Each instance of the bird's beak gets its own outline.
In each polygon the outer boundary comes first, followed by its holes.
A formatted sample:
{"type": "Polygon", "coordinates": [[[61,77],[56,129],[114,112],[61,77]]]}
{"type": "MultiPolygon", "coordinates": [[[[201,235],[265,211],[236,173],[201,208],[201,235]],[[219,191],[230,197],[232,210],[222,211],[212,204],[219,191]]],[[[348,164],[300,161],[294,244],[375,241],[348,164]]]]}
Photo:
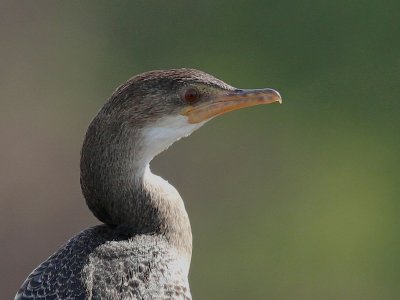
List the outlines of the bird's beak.
{"type": "Polygon", "coordinates": [[[202,122],[210,119],[216,116],[242,108],[263,104],[269,104],[277,102],[282,103],[281,95],[275,90],[266,88],[267,89],[235,90],[230,92],[217,95],[212,97],[205,102],[187,107],[181,111],[181,115],[187,116],[189,123],[193,124],[202,122]]]}

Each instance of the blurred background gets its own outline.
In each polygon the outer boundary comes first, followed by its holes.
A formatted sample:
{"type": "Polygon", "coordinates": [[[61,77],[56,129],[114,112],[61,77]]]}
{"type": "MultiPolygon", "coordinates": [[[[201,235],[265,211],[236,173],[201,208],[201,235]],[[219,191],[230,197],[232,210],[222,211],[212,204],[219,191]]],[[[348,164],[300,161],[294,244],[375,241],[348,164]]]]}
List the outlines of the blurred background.
{"type": "Polygon", "coordinates": [[[130,77],[147,70],[182,67],[199,68],[239,88],[273,87],[280,91],[285,102],[281,105],[261,106],[238,111],[214,120],[187,139],[182,140],[153,161],[152,170],[170,181],[181,192],[191,219],[194,238],[194,248],[190,279],[193,299],[400,299],[400,186],[398,169],[400,161],[399,121],[400,101],[400,1],[227,1],[63,1],[2,1],[0,5],[0,254],[1,264],[0,299],[10,299],[26,277],[35,267],[79,231],[98,223],[86,207],[79,187],[79,153],[84,133],[91,119],[116,87],[130,77]]]}

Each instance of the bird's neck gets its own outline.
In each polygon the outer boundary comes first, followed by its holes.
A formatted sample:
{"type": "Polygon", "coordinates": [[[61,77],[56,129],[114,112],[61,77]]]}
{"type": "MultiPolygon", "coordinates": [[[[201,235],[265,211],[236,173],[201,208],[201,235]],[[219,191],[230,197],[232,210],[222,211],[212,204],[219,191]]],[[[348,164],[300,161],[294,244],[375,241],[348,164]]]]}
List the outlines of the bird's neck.
{"type": "Polygon", "coordinates": [[[159,234],[165,236],[171,243],[190,257],[192,246],[192,237],[189,219],[182,199],[174,187],[160,177],[151,173],[149,166],[151,158],[147,156],[140,130],[136,130],[119,120],[114,122],[98,116],[92,122],[86,135],[81,154],[81,186],[88,206],[99,220],[111,226],[121,226],[128,228],[129,234],[159,234]]]}

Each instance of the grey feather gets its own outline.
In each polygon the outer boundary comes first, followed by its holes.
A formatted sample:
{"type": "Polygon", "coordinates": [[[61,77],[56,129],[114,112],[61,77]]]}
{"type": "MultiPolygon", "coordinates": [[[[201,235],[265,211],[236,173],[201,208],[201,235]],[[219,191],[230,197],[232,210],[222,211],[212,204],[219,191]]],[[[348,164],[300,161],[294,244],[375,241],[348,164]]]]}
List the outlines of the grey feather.
{"type": "Polygon", "coordinates": [[[187,277],[187,273],[179,262],[182,258],[171,246],[164,236],[152,235],[137,235],[133,237],[127,236],[124,228],[112,228],[106,225],[101,225],[86,230],[77,235],[30,274],[18,292],[15,299],[169,299],[191,299],[187,277]]]}

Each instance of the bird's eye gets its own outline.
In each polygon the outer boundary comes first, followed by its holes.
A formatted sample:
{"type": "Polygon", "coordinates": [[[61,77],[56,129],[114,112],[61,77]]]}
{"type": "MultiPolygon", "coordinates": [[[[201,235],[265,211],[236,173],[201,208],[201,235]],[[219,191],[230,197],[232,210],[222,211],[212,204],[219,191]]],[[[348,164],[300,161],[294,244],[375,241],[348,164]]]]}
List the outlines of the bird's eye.
{"type": "Polygon", "coordinates": [[[186,102],[189,103],[193,103],[197,101],[200,97],[200,94],[198,90],[194,88],[188,88],[184,93],[183,97],[186,102]]]}

